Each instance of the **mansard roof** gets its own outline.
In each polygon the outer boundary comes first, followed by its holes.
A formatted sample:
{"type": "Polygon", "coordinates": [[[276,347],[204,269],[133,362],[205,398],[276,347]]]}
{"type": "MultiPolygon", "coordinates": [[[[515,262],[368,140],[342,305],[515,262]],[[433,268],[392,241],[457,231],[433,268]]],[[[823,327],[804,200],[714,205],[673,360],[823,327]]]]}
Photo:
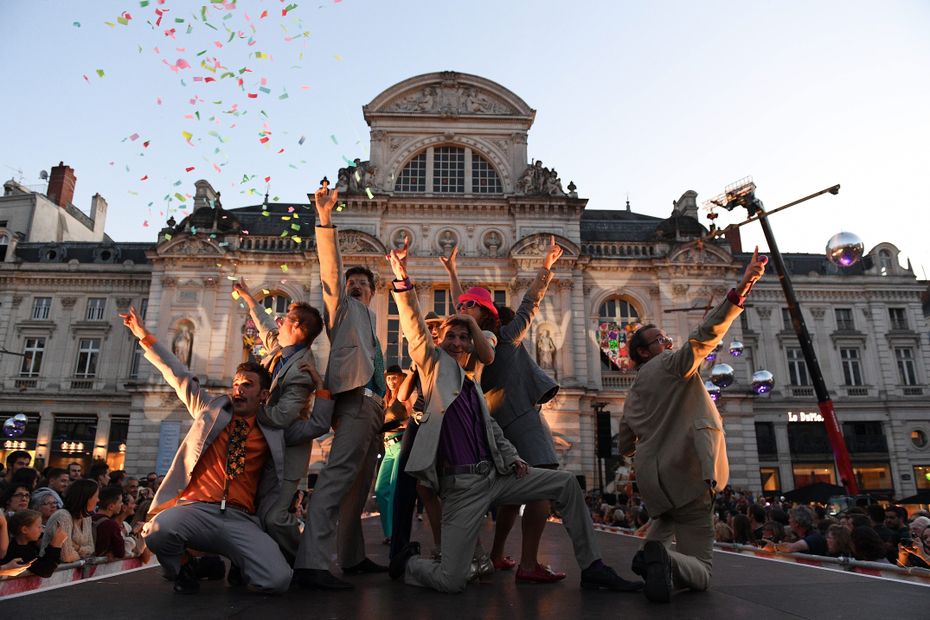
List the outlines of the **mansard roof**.
{"type": "Polygon", "coordinates": [[[229,210],[241,224],[243,231],[248,231],[248,236],[279,236],[286,230],[290,236],[313,237],[316,220],[315,211],[310,203],[288,203],[276,202],[273,203],[253,205],[229,210]],[[295,224],[299,229],[292,228],[295,224]],[[289,220],[282,220],[286,216],[289,220]],[[267,212],[267,216],[262,213],[267,212]]]}
{"type": "Polygon", "coordinates": [[[657,227],[663,222],[663,218],[646,215],[624,210],[593,210],[585,209],[581,215],[580,230],[582,242],[609,241],[654,241],[657,227]]]}
{"type": "MultiPolygon", "coordinates": [[[[827,259],[825,254],[803,253],[782,253],[787,269],[791,275],[805,276],[812,274],[838,276],[845,277],[866,275],[866,271],[872,267],[873,263],[871,257],[865,256],[857,263],[847,268],[841,268],[827,259]]],[[[734,260],[743,265],[747,265],[753,254],[745,252],[734,254],[734,260]]],[[[774,273],[774,266],[770,265],[768,269],[774,273]]]]}

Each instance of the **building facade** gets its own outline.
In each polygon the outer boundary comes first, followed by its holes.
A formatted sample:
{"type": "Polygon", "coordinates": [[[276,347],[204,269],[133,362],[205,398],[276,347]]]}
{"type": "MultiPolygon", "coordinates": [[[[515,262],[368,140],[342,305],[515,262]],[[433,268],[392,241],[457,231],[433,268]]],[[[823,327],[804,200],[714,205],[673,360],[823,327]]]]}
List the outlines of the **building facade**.
{"type": "MultiPolygon", "coordinates": [[[[410,271],[416,282],[421,308],[448,315],[454,307],[440,258],[458,247],[460,277],[465,286],[486,286],[499,303],[518,306],[553,235],[565,251],[525,345],[541,366],[558,380],[562,390],[543,410],[555,436],[561,466],[596,481],[596,407],[610,412],[614,433],[633,374],[626,354],[625,341],[636,324],[660,323],[678,343],[739,278],[747,258],[737,240],[697,243],[707,231],[698,221],[697,193],[684,191],[667,219],[643,215],[617,204],[591,210],[572,182],[565,186],[555,169],[527,159],[527,142],[536,112],[507,88],[475,75],[446,72],[417,76],[386,89],[362,109],[371,130],[370,160],[353,162],[333,177],[345,201],[336,217],[345,265],[365,264],[379,276],[373,304],[387,364],[409,362],[387,283],[392,276],[382,256],[406,237],[411,241],[410,271]]],[[[179,222],[169,221],[152,244],[75,243],[58,262],[41,261],[57,240],[19,240],[0,267],[0,345],[24,356],[1,356],[4,385],[0,414],[21,411],[37,416],[35,455],[50,460],[58,418],[68,419],[76,409],[98,416],[92,457],[102,454],[104,420],[126,419],[125,467],[134,472],[165,469],[190,421],[174,394],[155,376],[114,314],[131,303],[144,307],[147,327],[176,351],[209,388],[226,389],[238,362],[260,352],[243,304],[230,296],[232,280],[242,277],[262,298],[268,313],[283,314],[289,301],[322,302],[313,234],[315,212],[309,204],[264,204],[226,209],[208,182],[199,181],[192,215],[179,222]],[[41,332],[31,315],[37,304],[63,309],[51,332],[41,332]],[[72,311],[105,296],[104,317],[97,322],[72,311]],[[101,366],[87,389],[86,354],[95,337],[101,366]],[[58,362],[26,365],[41,337],[58,362]],[[110,264],[99,261],[103,246],[119,253],[110,264]],[[45,289],[35,287],[48,272],[56,274],[45,289]],[[71,314],[64,313],[64,300],[73,297],[71,314]]],[[[895,246],[881,243],[870,251],[870,264],[840,273],[818,255],[786,255],[863,487],[905,496],[930,483],[930,407],[926,405],[930,364],[920,294],[927,286],[899,264],[895,246]]],[[[744,355],[733,359],[726,345],[718,356],[735,367],[738,378],[717,403],[725,419],[733,486],[778,493],[818,479],[836,480],[831,457],[824,457],[816,423],[807,422],[817,403],[793,336],[781,322],[784,300],[772,276],[756,285],[749,307],[725,341],[742,340],[744,355]],[[748,377],[761,367],[776,374],[776,389],[764,398],[752,394],[748,377]]],[[[325,364],[329,344],[324,336],[313,346],[321,365],[325,364]]],[[[327,456],[326,438],[312,453],[316,469],[327,456]]]]}

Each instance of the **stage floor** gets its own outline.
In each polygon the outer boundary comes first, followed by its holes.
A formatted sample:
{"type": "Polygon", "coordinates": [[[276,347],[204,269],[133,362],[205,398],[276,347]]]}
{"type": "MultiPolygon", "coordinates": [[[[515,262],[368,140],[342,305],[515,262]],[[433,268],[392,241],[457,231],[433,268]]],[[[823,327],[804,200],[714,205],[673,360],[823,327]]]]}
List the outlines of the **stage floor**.
{"type": "MultiPolygon", "coordinates": [[[[407,620],[530,619],[589,620],[601,618],[715,618],[760,620],[767,618],[927,618],[930,613],[930,587],[721,552],[715,552],[713,588],[705,593],[679,592],[668,605],[652,605],[642,595],[583,591],[579,587],[580,572],[574,561],[569,539],[559,524],[548,524],[540,557],[569,576],[556,585],[516,585],[511,571],[496,573],[458,595],[446,595],[390,581],[386,575],[348,577],[356,586],[355,591],[338,593],[297,591],[281,596],[262,596],[228,588],[224,582],[202,582],[199,595],[177,596],[161,577],[157,567],[0,601],[3,618],[13,619],[66,617],[72,620],[87,618],[280,618],[362,619],[401,618],[407,620]]],[[[598,532],[597,537],[605,560],[627,578],[633,577],[628,564],[640,541],[628,537],[598,532]]],[[[374,560],[386,563],[387,555],[377,518],[364,521],[370,555],[374,560]]],[[[519,556],[519,525],[508,540],[510,555],[519,556]]],[[[428,526],[415,522],[414,539],[430,540],[428,526]]],[[[481,535],[489,547],[492,533],[490,522],[481,535]]]]}

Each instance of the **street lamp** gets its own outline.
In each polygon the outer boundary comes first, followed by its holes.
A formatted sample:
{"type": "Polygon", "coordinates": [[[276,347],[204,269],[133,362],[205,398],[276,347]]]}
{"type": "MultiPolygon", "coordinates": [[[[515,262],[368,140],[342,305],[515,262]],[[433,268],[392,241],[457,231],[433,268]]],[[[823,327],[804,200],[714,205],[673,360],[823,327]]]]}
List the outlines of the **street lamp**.
{"type": "Polygon", "coordinates": [[[810,334],[807,328],[787,269],[774,237],[768,218],[772,214],[826,193],[837,195],[840,186],[836,185],[777,208],[770,212],[764,210],[762,201],[755,197],[756,184],[749,178],[745,178],[727,187],[724,194],[708,202],[713,207],[721,207],[731,210],[739,206],[747,210],[749,219],[722,230],[712,227],[712,237],[719,236],[734,228],[756,220],[760,223],[781,285],[788,305],[789,314],[804,358],[811,375],[815,392],[841,480],[850,495],[858,495],[858,483],[853,473],[850,459],[816,355],[810,334]]]}

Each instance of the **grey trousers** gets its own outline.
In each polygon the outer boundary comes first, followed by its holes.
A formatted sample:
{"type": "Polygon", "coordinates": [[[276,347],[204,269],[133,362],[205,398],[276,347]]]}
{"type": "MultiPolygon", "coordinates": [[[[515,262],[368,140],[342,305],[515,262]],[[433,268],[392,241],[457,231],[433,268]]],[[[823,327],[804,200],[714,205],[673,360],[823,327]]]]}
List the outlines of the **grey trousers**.
{"type": "Polygon", "coordinates": [[[672,568],[675,587],[703,591],[709,589],[712,572],[713,544],[715,539],[713,524],[713,499],[709,493],[705,493],[687,505],[674,509],[654,518],[646,535],[646,539],[662,542],[668,549],[674,537],[677,549],[668,551],[672,568]]]}
{"type": "Polygon", "coordinates": [[[442,592],[461,592],[465,588],[467,575],[484,515],[492,504],[511,505],[546,499],[550,500],[562,515],[564,525],[572,541],[578,564],[583,570],[600,557],[595,541],[591,518],[583,497],[583,493],[574,475],[566,471],[531,468],[527,475],[519,479],[514,475],[501,476],[494,471],[486,476],[473,474],[444,477],[440,479],[440,493],[443,509],[442,517],[441,562],[436,562],[429,558],[413,557],[407,564],[405,578],[407,584],[432,588],[442,592]]]}
{"type": "Polygon", "coordinates": [[[273,539],[262,530],[258,517],[232,507],[222,512],[217,504],[193,502],[174,506],[159,513],[143,527],[143,536],[147,545],[156,555],[160,563],[169,576],[176,576],[180,569],[182,556],[187,548],[225,556],[240,568],[246,584],[252,589],[274,592],[286,592],[289,586],[292,572],[273,539]]]}
{"type": "Polygon", "coordinates": [[[295,568],[329,570],[338,548],[338,558],[341,566],[350,567],[365,559],[365,545],[362,532],[361,513],[368,498],[378,454],[383,442],[379,431],[383,423],[383,408],[371,399],[363,396],[360,388],[337,396],[333,417],[334,435],[328,460],[320,473],[309,503],[306,526],[300,541],[295,568]]]}
{"type": "Polygon", "coordinates": [[[296,556],[300,540],[300,534],[299,525],[295,514],[289,511],[292,502],[299,485],[300,480],[282,480],[280,493],[275,504],[270,507],[265,519],[265,530],[279,546],[287,559],[292,562],[296,556]]]}

